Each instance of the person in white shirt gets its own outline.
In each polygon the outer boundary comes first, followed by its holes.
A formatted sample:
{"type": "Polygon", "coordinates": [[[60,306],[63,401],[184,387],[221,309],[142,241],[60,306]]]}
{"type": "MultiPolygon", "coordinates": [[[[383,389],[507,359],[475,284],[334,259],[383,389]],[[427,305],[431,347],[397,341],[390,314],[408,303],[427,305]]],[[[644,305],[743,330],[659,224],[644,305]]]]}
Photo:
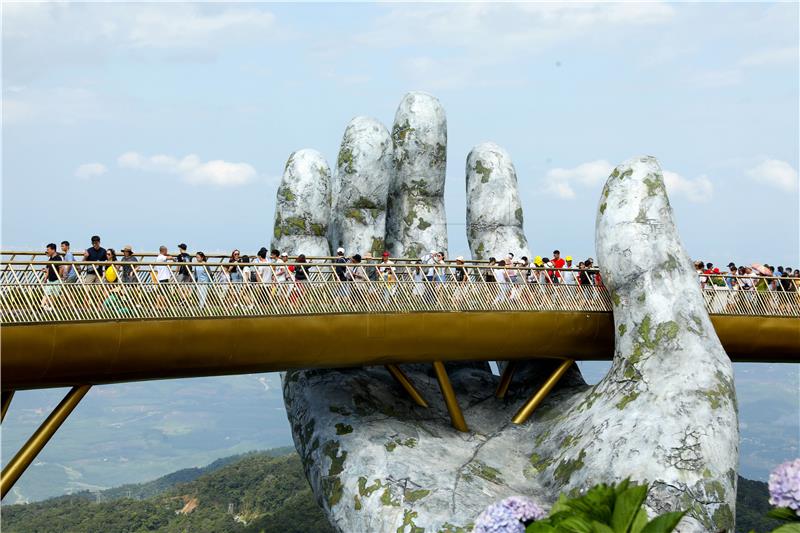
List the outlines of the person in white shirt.
{"type": "Polygon", "coordinates": [[[257,270],[254,259],[251,263],[250,257],[246,255],[242,257],[241,262],[245,265],[242,269],[242,277],[243,279],[241,295],[242,304],[248,309],[253,310],[255,306],[254,302],[251,296],[252,288],[247,287],[247,285],[257,280],[257,270]]]}
{"type": "Polygon", "coordinates": [[[429,254],[422,258],[424,263],[427,265],[431,265],[426,268],[426,277],[429,282],[433,282],[436,273],[434,265],[436,265],[438,261],[437,257],[438,253],[433,249],[429,254]]]}
{"type": "MultiPolygon", "coordinates": [[[[425,274],[420,261],[416,261],[418,262],[412,267],[410,275],[414,282],[412,292],[416,296],[425,299],[426,295],[426,287],[427,287],[425,274]]],[[[408,273],[409,268],[406,268],[406,272],[408,273]]]]}
{"type": "MultiPolygon", "coordinates": [[[[576,285],[575,271],[566,270],[561,272],[561,276],[563,284],[570,285],[576,285]]],[[[564,268],[569,269],[574,268],[572,262],[572,256],[567,255],[565,258],[566,263],[564,268]]]]}
{"type": "Polygon", "coordinates": [[[265,283],[268,275],[270,261],[267,257],[268,252],[266,247],[260,248],[254,261],[257,280],[262,283],[265,283]]]}
{"type": "Polygon", "coordinates": [[[385,284],[384,293],[384,301],[389,302],[396,292],[397,288],[397,277],[394,265],[394,263],[389,259],[390,255],[388,251],[383,251],[381,262],[377,264],[377,269],[379,277],[385,284]]]}
{"type": "Polygon", "coordinates": [[[389,277],[395,276],[395,272],[394,263],[389,259],[390,255],[388,251],[384,251],[382,255],[382,260],[377,266],[378,273],[383,281],[390,281],[389,277]]]}
{"type": "MultiPolygon", "coordinates": [[[[170,283],[171,275],[170,270],[166,263],[173,258],[168,254],[168,250],[166,246],[159,246],[159,254],[156,259],[156,263],[163,263],[163,265],[159,265],[155,267],[156,283],[160,285],[170,283]]],[[[165,294],[160,291],[163,291],[159,288],[156,300],[157,307],[162,308],[166,307],[166,301],[165,294]]],[[[163,290],[166,291],[166,287],[163,290]]]]}
{"type": "MultiPolygon", "coordinates": [[[[156,274],[156,278],[159,283],[169,282],[171,278],[170,270],[168,266],[164,265],[155,266],[156,274]]],[[[166,246],[160,246],[159,250],[159,254],[156,259],[156,263],[165,263],[174,258],[168,254],[168,250],[166,246]]]]}
{"type": "Polygon", "coordinates": [[[494,301],[497,303],[505,299],[508,285],[508,278],[504,260],[500,260],[497,264],[497,268],[493,268],[493,273],[497,287],[497,294],[494,301]]]}

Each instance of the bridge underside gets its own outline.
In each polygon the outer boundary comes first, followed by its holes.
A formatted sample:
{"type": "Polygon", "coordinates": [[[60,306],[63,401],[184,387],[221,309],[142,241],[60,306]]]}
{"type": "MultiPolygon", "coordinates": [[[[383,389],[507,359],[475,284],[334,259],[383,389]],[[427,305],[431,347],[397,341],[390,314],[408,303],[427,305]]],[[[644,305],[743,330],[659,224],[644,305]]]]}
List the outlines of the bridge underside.
{"type": "MultiPolygon", "coordinates": [[[[15,390],[159,379],[180,378],[278,371],[301,368],[326,368],[447,361],[488,360],[520,360],[538,358],[559,358],[579,360],[610,360],[614,354],[613,316],[606,312],[433,312],[406,314],[362,314],[108,321],[98,322],[13,325],[2,327],[2,389],[15,390]]],[[[714,315],[710,316],[724,348],[733,361],[792,362],[800,361],[800,319],[714,315]]]]}

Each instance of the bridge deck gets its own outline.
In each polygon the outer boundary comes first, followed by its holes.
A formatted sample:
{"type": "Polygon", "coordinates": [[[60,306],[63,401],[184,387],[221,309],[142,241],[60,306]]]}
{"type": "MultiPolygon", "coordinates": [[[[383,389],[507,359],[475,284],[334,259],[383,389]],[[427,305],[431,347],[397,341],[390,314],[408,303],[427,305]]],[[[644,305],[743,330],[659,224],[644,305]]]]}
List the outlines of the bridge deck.
{"type": "MultiPolygon", "coordinates": [[[[309,281],[231,282],[218,265],[208,266],[211,282],[198,282],[193,272],[189,280],[178,284],[172,264],[169,283],[151,282],[157,263],[142,263],[132,283],[86,283],[81,276],[73,283],[43,283],[42,262],[8,262],[0,280],[3,390],[155,379],[285,370],[290,368],[335,367],[448,360],[507,360],[537,358],[610,359],[613,353],[613,321],[609,294],[602,285],[552,284],[552,270],[514,268],[518,283],[487,283],[485,266],[465,265],[463,280],[457,281],[455,264],[440,268],[441,283],[420,276],[415,265],[396,264],[392,275],[373,281],[338,281],[332,263],[308,265],[309,281]]],[[[796,361],[800,359],[800,308],[797,291],[768,290],[768,278],[763,290],[723,290],[711,283],[703,292],[709,314],[726,351],[734,361],[796,361]]],[[[274,281],[281,271],[271,264],[266,277],[274,281]]]]}

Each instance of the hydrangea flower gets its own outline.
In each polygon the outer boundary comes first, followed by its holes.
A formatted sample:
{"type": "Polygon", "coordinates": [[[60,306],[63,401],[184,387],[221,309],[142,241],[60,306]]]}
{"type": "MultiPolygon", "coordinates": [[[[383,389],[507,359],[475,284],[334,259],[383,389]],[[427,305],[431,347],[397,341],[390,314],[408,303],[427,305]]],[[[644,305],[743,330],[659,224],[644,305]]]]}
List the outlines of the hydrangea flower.
{"type": "Polygon", "coordinates": [[[792,509],[800,517],[800,458],[793,460],[786,462],[776,467],[770,475],[768,484],[770,495],[769,503],[777,507],[783,507],[792,509]]]}
{"type": "Polygon", "coordinates": [[[543,509],[531,500],[523,497],[513,496],[489,506],[477,517],[474,527],[474,533],[525,533],[525,524],[543,518],[546,514],[543,509]]]}

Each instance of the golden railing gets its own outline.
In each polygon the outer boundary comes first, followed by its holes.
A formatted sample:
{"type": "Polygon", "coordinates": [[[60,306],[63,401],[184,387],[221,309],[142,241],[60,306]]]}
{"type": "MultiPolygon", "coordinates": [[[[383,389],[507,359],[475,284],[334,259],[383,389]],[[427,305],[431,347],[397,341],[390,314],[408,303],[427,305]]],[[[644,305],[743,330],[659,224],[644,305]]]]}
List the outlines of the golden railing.
{"type": "MultiPolygon", "coordinates": [[[[480,264],[420,264],[402,260],[392,264],[372,263],[237,263],[91,262],[11,261],[0,265],[0,325],[109,320],[220,318],[322,314],[509,311],[611,312],[611,302],[606,288],[595,282],[595,271],[519,267],[493,268],[480,264]],[[46,282],[48,270],[53,270],[57,280],[46,282]],[[296,280],[301,269],[306,272],[306,280],[296,280]],[[487,281],[490,274],[501,281],[487,281]],[[105,270],[113,268],[114,275],[109,276],[105,270]]],[[[706,308],[710,314],[783,317],[800,317],[797,279],[717,275],[703,277],[706,308]],[[733,290],[724,280],[732,281],[733,290]]]]}

